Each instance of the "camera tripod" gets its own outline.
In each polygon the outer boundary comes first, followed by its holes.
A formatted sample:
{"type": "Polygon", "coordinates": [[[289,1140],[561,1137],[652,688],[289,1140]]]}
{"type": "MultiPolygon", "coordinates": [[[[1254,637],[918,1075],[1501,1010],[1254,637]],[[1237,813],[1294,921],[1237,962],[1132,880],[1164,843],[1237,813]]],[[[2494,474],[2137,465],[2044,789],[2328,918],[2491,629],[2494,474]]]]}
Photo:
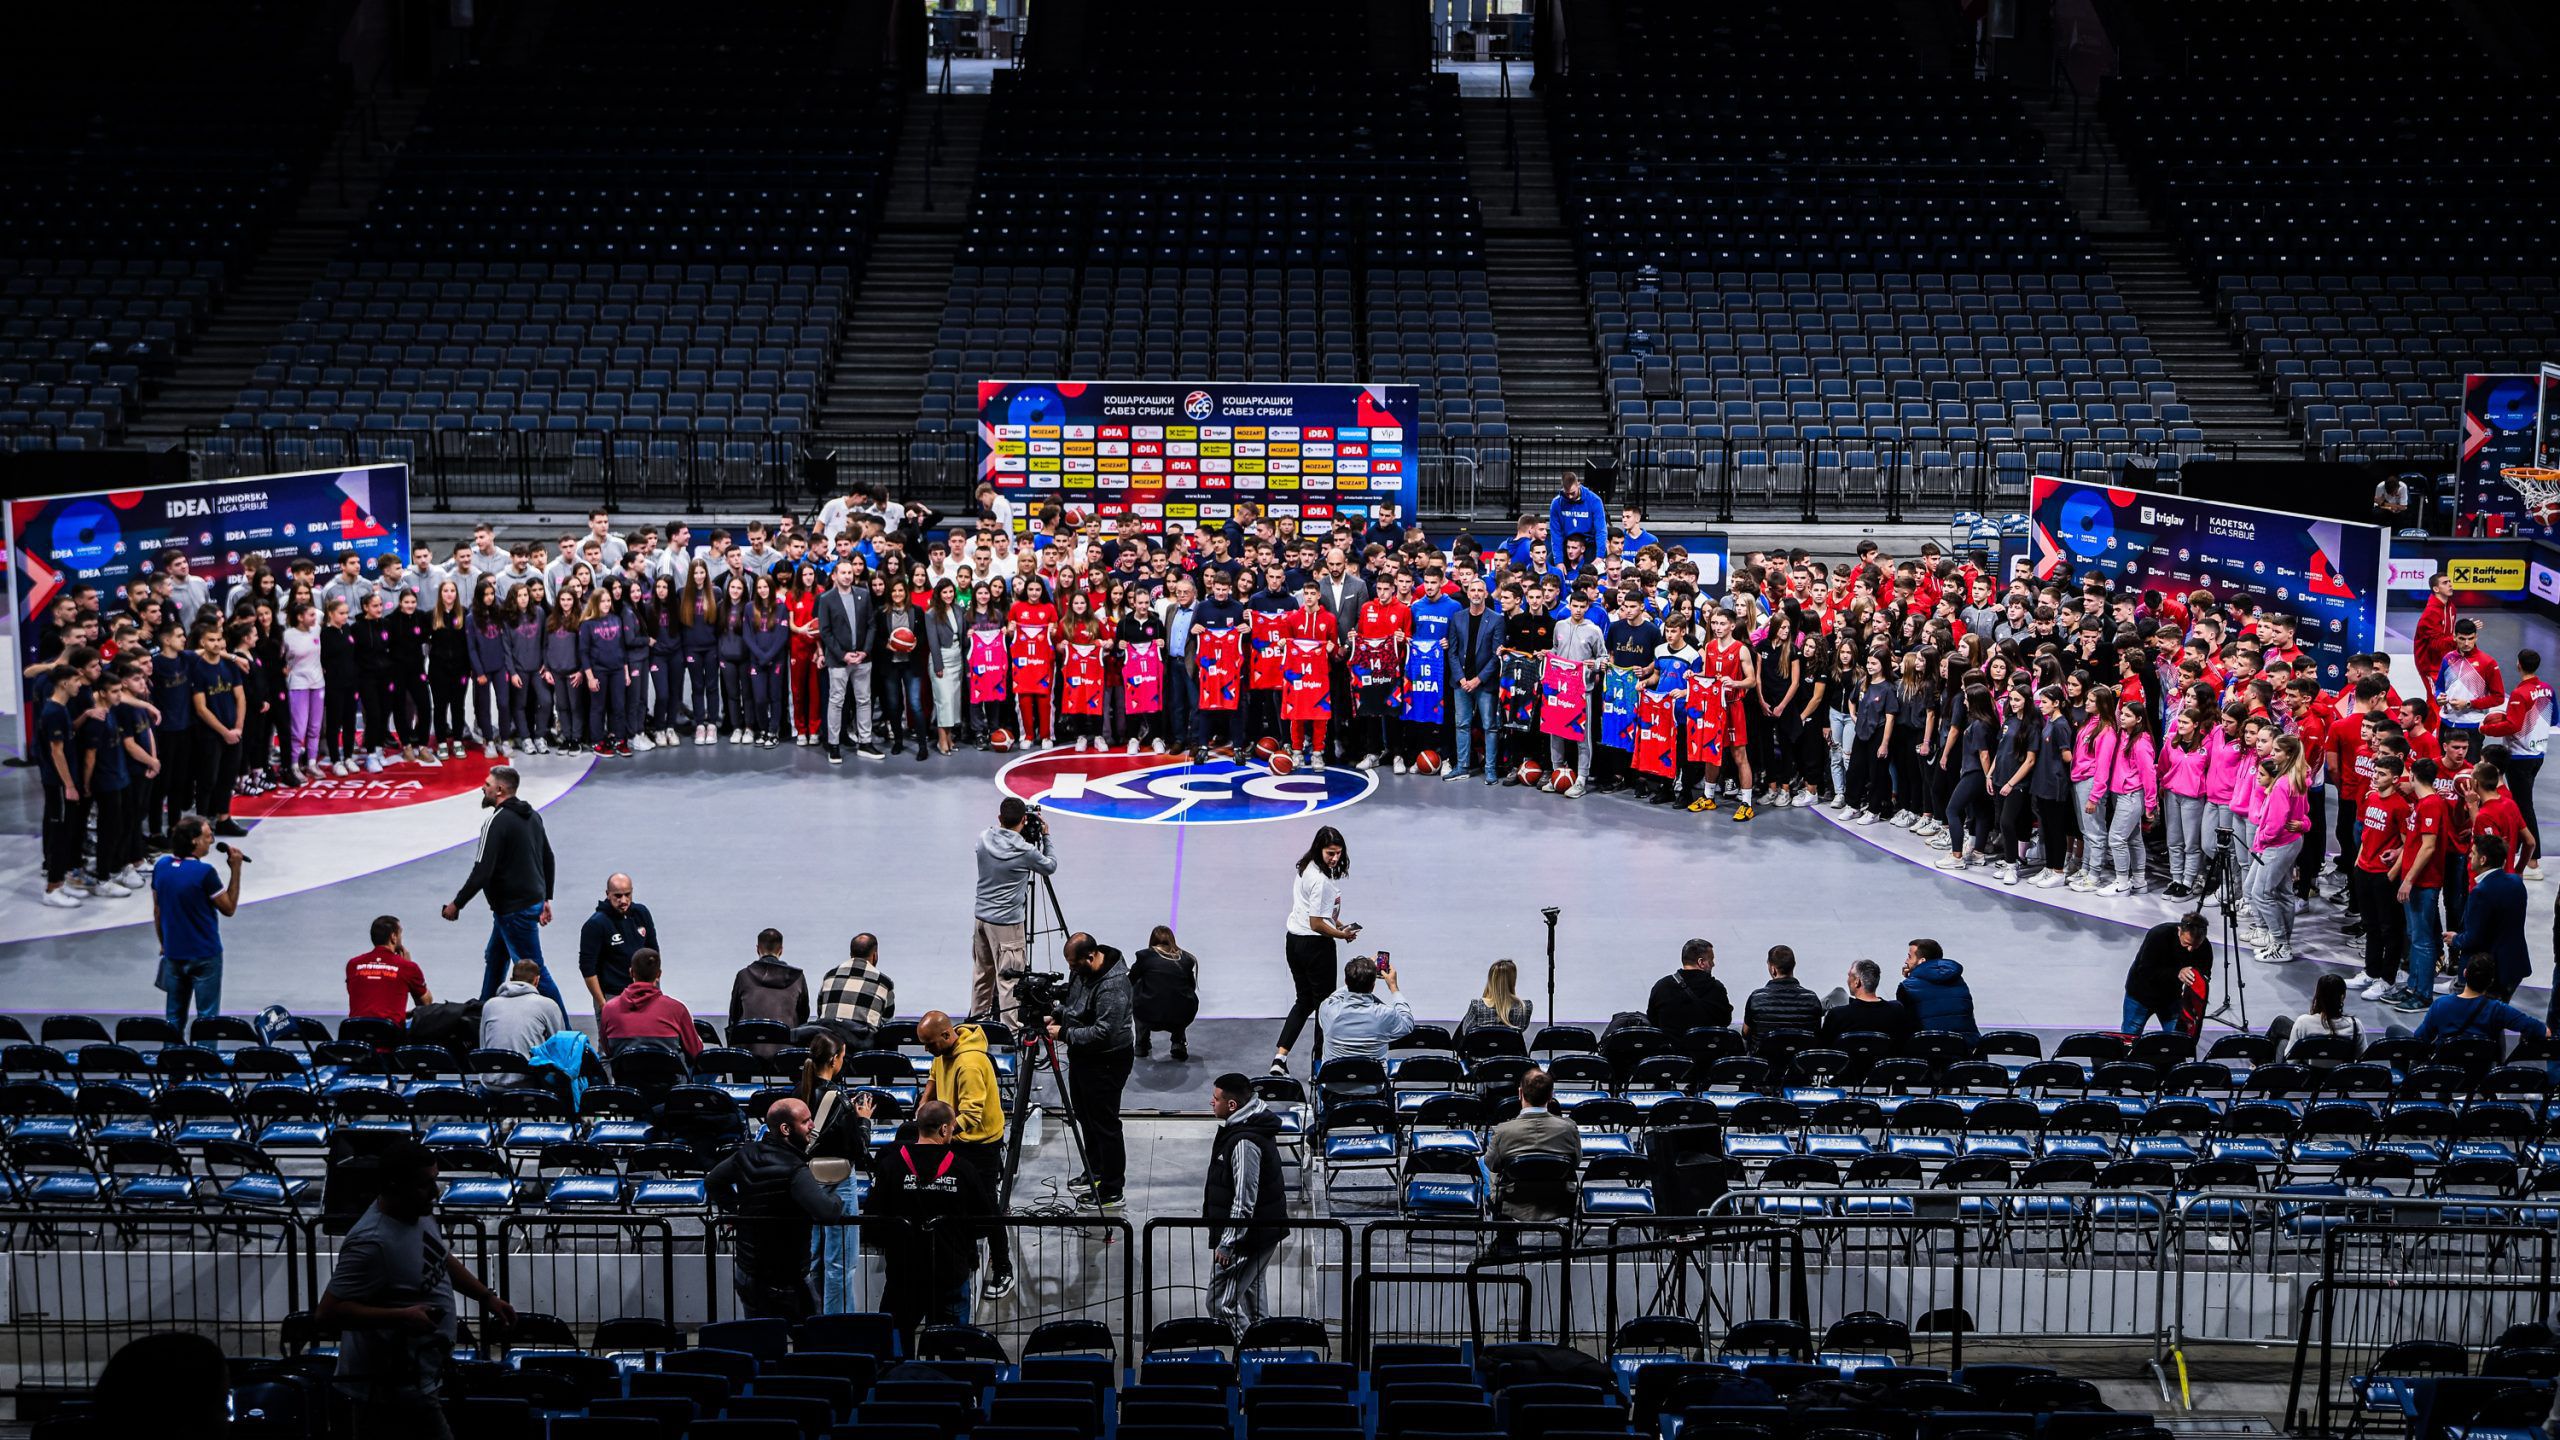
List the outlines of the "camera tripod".
{"type": "Polygon", "coordinates": [[[2227,986],[2206,1017],[2245,1031],[2250,1029],[2246,1008],[2246,966],[2240,962],[2239,917],[2245,890],[2244,877],[2251,860],[2237,848],[2235,834],[2230,828],[2218,831],[2219,848],[2207,867],[2205,890],[2212,892],[2218,903],[2221,921],[2221,953],[2227,986]]]}
{"type": "MultiPolygon", "coordinates": [[[[1089,1155],[1068,1094],[1058,1043],[1048,1037],[1043,1027],[1025,1022],[1024,1013],[1017,1002],[1016,1065],[1008,1114],[1011,1118],[996,1196],[999,1213],[1008,1211],[1023,1149],[1025,1124],[1036,1102],[1036,1078],[1046,1068],[1055,1080],[1058,1102],[1055,1113],[1061,1118],[1072,1141],[1080,1170],[1090,1172],[1089,1155]]],[[[1069,933],[1050,875],[1034,875],[1037,884],[1025,883],[1025,967],[1043,935],[1049,936],[1062,953],[1064,940],[1069,933]],[[1046,895],[1049,924],[1042,924],[1040,899],[1046,895]]]]}

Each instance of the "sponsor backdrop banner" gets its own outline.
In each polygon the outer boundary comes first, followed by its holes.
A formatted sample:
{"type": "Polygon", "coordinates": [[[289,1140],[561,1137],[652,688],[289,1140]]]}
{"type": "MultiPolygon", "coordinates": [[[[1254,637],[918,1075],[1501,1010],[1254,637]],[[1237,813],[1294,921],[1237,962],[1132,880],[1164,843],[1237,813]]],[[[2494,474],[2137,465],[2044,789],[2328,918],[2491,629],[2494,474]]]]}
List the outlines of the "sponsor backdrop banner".
{"type": "Polygon", "coordinates": [[[2457,475],[2457,512],[2455,532],[2458,536],[2560,538],[2529,515],[2520,497],[2500,478],[2502,468],[2552,462],[2543,452],[2542,435],[2546,413],[2560,426],[2560,367],[2545,366],[2540,374],[2471,374],[2464,377],[2464,403],[2457,475]]]}
{"type": "Polygon", "coordinates": [[[167,555],[184,553],[194,577],[206,582],[216,597],[261,554],[278,567],[298,556],[313,557],[325,572],[339,553],[350,549],[366,557],[368,571],[379,554],[408,555],[409,468],[388,464],[12,501],[6,510],[13,608],[23,663],[34,663],[35,620],[64,587],[85,581],[107,594],[163,568],[167,555]]]}
{"type": "Polygon", "coordinates": [[[984,381],[978,385],[979,474],[1019,503],[1057,502],[1112,520],[1134,514],[1150,533],[1226,520],[1239,500],[1256,502],[1270,515],[1297,517],[1302,533],[1325,533],[1337,518],[1363,517],[1380,501],[1393,501],[1408,519],[1416,512],[1415,431],[1417,392],[1413,386],[1333,384],[1174,384],[984,381]]]}
{"type": "Polygon", "coordinates": [[[2264,608],[2298,617],[2298,642],[2317,662],[2323,687],[2334,688],[2343,677],[2345,656],[2378,649],[2385,589],[2385,536],[2380,527],[2036,476],[2030,484],[2030,563],[2039,582],[2095,572],[2136,590],[2211,591],[2219,600],[2245,595],[2264,608]]]}

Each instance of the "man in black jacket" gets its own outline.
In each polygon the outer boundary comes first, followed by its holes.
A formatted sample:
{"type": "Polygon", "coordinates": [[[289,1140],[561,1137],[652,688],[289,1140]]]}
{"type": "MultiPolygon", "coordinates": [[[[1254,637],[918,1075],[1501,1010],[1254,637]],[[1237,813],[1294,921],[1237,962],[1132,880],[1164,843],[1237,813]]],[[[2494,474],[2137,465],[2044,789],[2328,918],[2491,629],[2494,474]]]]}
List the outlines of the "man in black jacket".
{"type": "Polygon", "coordinates": [[[1120,1111],[1121,1097],[1134,1063],[1129,972],[1120,951],[1098,943],[1088,932],[1077,932],[1068,938],[1063,952],[1071,973],[1058,1016],[1046,1026],[1050,1040],[1067,1044],[1069,1106],[1083,1133],[1090,1172],[1069,1184],[1097,1209],[1116,1209],[1122,1206],[1126,1155],[1120,1111]]]}
{"type": "Polygon", "coordinates": [[[608,877],[606,895],[583,925],[580,937],[579,969],[597,1012],[601,1016],[606,1001],[620,994],[631,982],[631,957],[642,949],[666,949],[648,907],[635,901],[633,881],[627,874],[617,873],[608,877]]]}
{"type": "Polygon", "coordinates": [[[1214,1082],[1210,1108],[1220,1124],[1214,1140],[1204,1188],[1203,1217],[1215,1222],[1208,1233],[1214,1266],[1207,1297],[1209,1312],[1239,1330],[1265,1317],[1262,1278],[1285,1236],[1286,1197],[1279,1151],[1280,1122],[1241,1072],[1228,1072],[1214,1082]]]}
{"type": "Polygon", "coordinates": [[[834,568],[834,585],[820,597],[816,610],[819,655],[827,671],[828,685],[823,738],[829,763],[841,763],[840,747],[844,741],[844,712],[849,699],[854,711],[853,741],[861,754],[873,759],[886,758],[874,741],[870,653],[876,614],[870,591],[857,584],[852,566],[840,563],[834,568]]]}
{"type": "Polygon", "coordinates": [[[1710,941],[1694,937],[1683,944],[1680,970],[1658,981],[1649,995],[1645,1013],[1656,1027],[1676,1037],[1693,1028],[1730,1026],[1734,1014],[1727,991],[1713,975],[1714,951],[1710,941]]]}
{"type": "Polygon", "coordinates": [[[940,1100],[921,1101],[906,1134],[878,1155],[864,1214],[877,1220],[866,1238],[885,1260],[882,1307],[893,1317],[901,1333],[912,1336],[919,1324],[967,1324],[973,1276],[978,1264],[977,1227],[966,1221],[998,1213],[987,1172],[963,1159],[953,1145],[956,1121],[952,1108],[940,1100]]]}
{"type": "MultiPolygon", "coordinates": [[[[483,824],[470,874],[454,900],[442,907],[442,918],[451,923],[475,895],[485,895],[493,918],[492,932],[484,952],[485,969],[480,998],[486,1000],[506,979],[518,959],[543,964],[538,927],[551,924],[555,865],[540,813],[517,795],[521,778],[511,766],[494,766],[482,785],[483,806],[491,812],[483,824]]],[[[558,1003],[562,997],[545,967],[538,991],[558,1003]]]]}
{"type": "Polygon", "coordinates": [[[834,1220],[844,1215],[840,1200],[810,1172],[807,1155],[812,1119],[808,1106],[795,1098],[776,1101],[768,1111],[765,1131],[712,1168],[705,1180],[712,1203],[737,1219],[733,1253],[733,1281],[740,1306],[746,1317],[802,1320],[816,1312],[817,1301],[808,1284],[813,1220],[834,1220]]]}
{"type": "Polygon", "coordinates": [[[2121,1030],[2128,1035],[2139,1033],[2147,1022],[2156,1018],[2162,1030],[2191,1034],[2181,1017],[2186,992],[2194,976],[2210,976],[2213,959],[2206,920],[2201,913],[2189,913],[2178,920],[2150,927],[2127,973],[2121,1030]]]}
{"type": "Polygon", "coordinates": [[[1780,1030],[1793,1031],[1810,1036],[1820,1031],[1823,1010],[1819,999],[1795,977],[1796,960],[1790,946],[1773,946],[1767,957],[1769,979],[1765,985],[1751,994],[1746,1002],[1744,1033],[1758,1038],[1780,1030]]]}

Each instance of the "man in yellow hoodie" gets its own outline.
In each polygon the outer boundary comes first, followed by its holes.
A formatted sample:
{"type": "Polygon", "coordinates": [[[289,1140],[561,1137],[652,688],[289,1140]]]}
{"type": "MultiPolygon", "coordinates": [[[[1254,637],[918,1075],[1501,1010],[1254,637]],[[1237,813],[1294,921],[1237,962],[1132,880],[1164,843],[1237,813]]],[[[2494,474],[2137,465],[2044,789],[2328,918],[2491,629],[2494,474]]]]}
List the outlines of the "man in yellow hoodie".
{"type": "MultiPolygon", "coordinates": [[[[1006,1124],[998,1075],[990,1057],[985,1033],[979,1025],[956,1022],[939,1010],[924,1014],[918,1026],[918,1039],[931,1055],[928,1080],[919,1100],[939,1100],[952,1108],[955,1119],[952,1153],[978,1173],[1002,1204],[1001,1185],[1006,1124]]],[[[1001,1227],[989,1227],[989,1273],[982,1292],[986,1301],[1000,1300],[1014,1291],[1015,1278],[1009,1244],[1001,1227]]]]}

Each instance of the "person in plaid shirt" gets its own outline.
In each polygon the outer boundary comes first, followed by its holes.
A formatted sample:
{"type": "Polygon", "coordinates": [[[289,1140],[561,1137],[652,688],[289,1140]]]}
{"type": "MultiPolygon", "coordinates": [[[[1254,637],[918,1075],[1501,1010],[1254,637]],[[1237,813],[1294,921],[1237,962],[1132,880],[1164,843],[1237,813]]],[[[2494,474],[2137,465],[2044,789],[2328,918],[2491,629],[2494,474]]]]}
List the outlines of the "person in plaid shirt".
{"type": "Polygon", "coordinates": [[[858,1028],[867,1036],[895,1014],[894,982],[877,968],[878,939],[870,932],[861,932],[851,938],[848,961],[828,971],[821,982],[814,1020],[842,1031],[858,1028]]]}

